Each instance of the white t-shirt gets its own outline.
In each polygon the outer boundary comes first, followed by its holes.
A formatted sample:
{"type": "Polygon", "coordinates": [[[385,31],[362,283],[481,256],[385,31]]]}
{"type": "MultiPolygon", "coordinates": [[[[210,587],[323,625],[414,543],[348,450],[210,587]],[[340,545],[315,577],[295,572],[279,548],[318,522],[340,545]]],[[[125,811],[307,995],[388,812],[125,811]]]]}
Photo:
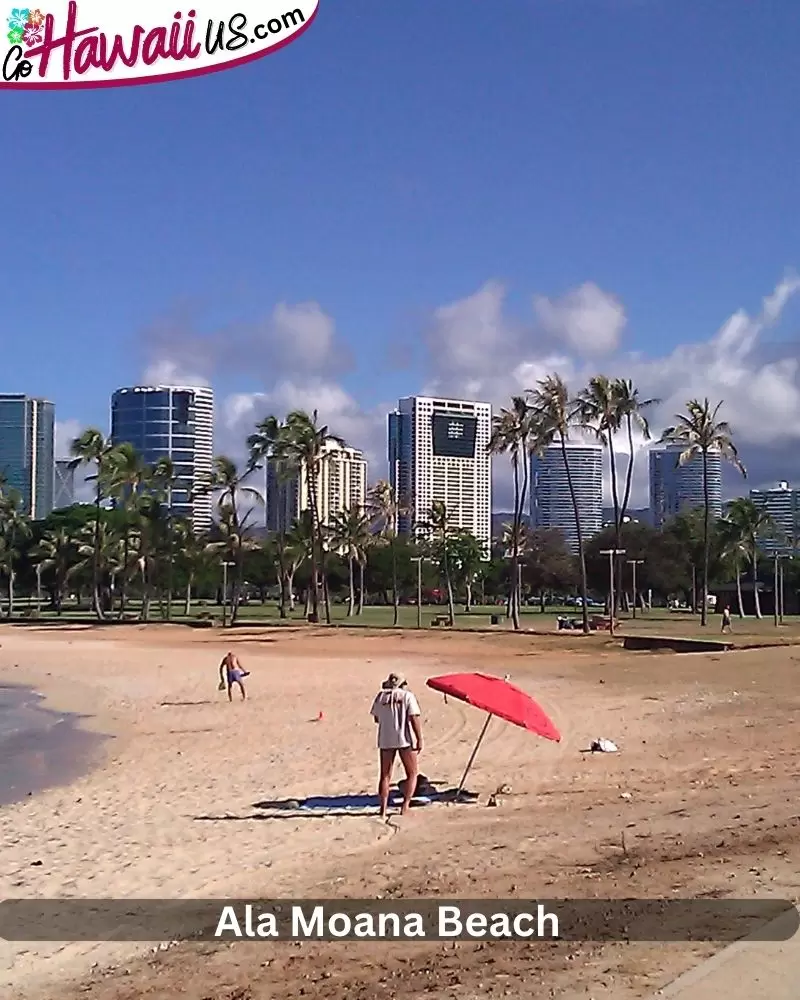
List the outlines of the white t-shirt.
{"type": "Polygon", "coordinates": [[[413,694],[406,689],[395,688],[381,691],[376,697],[370,713],[378,721],[378,731],[377,744],[379,749],[404,749],[415,745],[415,737],[410,719],[421,714],[417,700],[413,694]]]}

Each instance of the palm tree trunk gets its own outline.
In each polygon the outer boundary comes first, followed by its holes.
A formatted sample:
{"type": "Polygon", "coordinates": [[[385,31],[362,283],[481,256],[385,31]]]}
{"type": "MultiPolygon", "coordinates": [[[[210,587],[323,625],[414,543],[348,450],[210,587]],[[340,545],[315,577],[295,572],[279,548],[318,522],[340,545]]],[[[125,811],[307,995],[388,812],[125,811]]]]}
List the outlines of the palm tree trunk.
{"type": "Polygon", "coordinates": [[[707,625],[710,549],[710,507],[708,483],[707,449],[703,449],[702,455],[703,461],[704,520],[704,554],[701,623],[701,627],[707,625]]]}
{"type": "MultiPolygon", "coordinates": [[[[100,595],[100,541],[101,493],[99,483],[98,484],[95,501],[95,520],[93,554],[93,600],[95,612],[99,620],[103,620],[104,615],[100,595]]],[[[101,472],[98,465],[98,477],[101,472]]]]}
{"type": "Polygon", "coordinates": [[[510,589],[509,606],[513,629],[520,630],[519,599],[519,541],[521,510],[521,501],[519,477],[519,458],[520,444],[517,442],[512,458],[514,489],[514,514],[512,526],[512,551],[510,579],[509,583],[510,589]]]}
{"type": "Polygon", "coordinates": [[[349,592],[348,617],[352,616],[354,612],[355,602],[354,569],[354,560],[351,553],[348,558],[349,582],[349,592]]]}
{"type": "Polygon", "coordinates": [[[758,589],[758,582],[757,559],[755,541],[753,545],[752,562],[752,575],[754,596],[755,612],[757,619],[762,619],[762,614],[760,604],[760,599],[758,589]]]}
{"type": "Polygon", "coordinates": [[[187,618],[190,615],[191,611],[192,587],[193,583],[192,575],[189,573],[186,589],[184,610],[184,614],[187,618]]]}
{"type": "Polygon", "coordinates": [[[307,467],[307,479],[309,498],[309,505],[312,517],[311,564],[311,595],[312,601],[311,612],[318,621],[319,607],[319,558],[321,554],[321,536],[317,506],[316,483],[316,475],[310,463],[307,467]]]}
{"type": "Polygon", "coordinates": [[[280,592],[279,601],[279,617],[284,620],[287,616],[287,612],[286,608],[287,600],[287,581],[285,540],[282,530],[279,534],[277,542],[277,548],[279,575],[279,588],[280,592]]]}
{"type": "Polygon", "coordinates": [[[448,603],[450,622],[451,626],[454,626],[455,613],[454,604],[454,599],[449,562],[449,555],[447,549],[447,539],[445,539],[444,565],[446,582],[448,597],[448,603]]]}
{"type": "Polygon", "coordinates": [[[396,526],[393,526],[390,538],[390,542],[392,569],[393,619],[393,626],[397,627],[399,619],[398,571],[397,566],[396,541],[396,526]]]}
{"type": "Polygon", "coordinates": [[[365,561],[359,559],[359,585],[357,615],[363,615],[364,599],[365,561]]]}
{"type": "Polygon", "coordinates": [[[587,574],[582,530],[577,499],[568,459],[566,444],[566,438],[562,430],[560,436],[561,450],[575,519],[581,580],[582,612],[582,622],[583,632],[588,634],[590,630],[587,605],[588,593],[587,574]]]}
{"type": "Polygon", "coordinates": [[[739,618],[745,618],[743,603],[743,599],[741,583],[741,577],[742,575],[740,566],[737,562],[736,575],[738,608],[739,618]]]}
{"type": "Polygon", "coordinates": [[[470,612],[472,608],[472,583],[469,578],[466,582],[466,608],[467,612],[470,612]]]}
{"type": "Polygon", "coordinates": [[[621,506],[620,507],[620,522],[624,519],[629,506],[632,484],[632,476],[634,464],[634,456],[632,426],[632,418],[629,413],[626,419],[629,449],[629,459],[626,471],[625,489],[621,506]]]}
{"type": "MultiPolygon", "coordinates": [[[[613,432],[609,428],[608,435],[608,441],[613,504],[614,510],[615,532],[615,548],[618,552],[621,548],[621,539],[622,519],[619,504],[617,481],[616,459],[613,442],[613,432]]],[[[611,593],[610,598],[610,615],[613,621],[618,604],[616,593],[611,593]]],[[[621,593],[622,587],[621,573],[617,573],[615,577],[616,587],[621,593]]]]}
{"type": "Polygon", "coordinates": [[[15,574],[12,565],[9,563],[8,576],[8,605],[7,614],[9,619],[13,617],[14,605],[14,582],[15,574]]]}
{"type": "Polygon", "coordinates": [[[287,596],[289,607],[289,612],[293,612],[295,610],[294,587],[294,583],[295,569],[289,569],[286,573],[286,584],[287,596]]]}
{"type": "Polygon", "coordinates": [[[130,554],[129,545],[130,537],[126,510],[125,514],[126,518],[123,546],[123,558],[122,575],[120,591],[120,598],[119,619],[124,618],[126,599],[126,586],[128,574],[128,566],[130,554]]]}

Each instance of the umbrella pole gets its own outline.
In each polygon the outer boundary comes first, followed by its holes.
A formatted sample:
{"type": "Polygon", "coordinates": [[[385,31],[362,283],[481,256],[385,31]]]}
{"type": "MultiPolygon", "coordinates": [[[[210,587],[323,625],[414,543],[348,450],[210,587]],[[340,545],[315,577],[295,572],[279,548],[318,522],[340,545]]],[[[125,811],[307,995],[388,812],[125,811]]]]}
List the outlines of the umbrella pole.
{"type": "Polygon", "coordinates": [[[486,721],[483,727],[470,757],[463,775],[457,789],[456,798],[459,797],[462,791],[467,777],[470,771],[478,751],[493,717],[493,715],[488,713],[486,721]]]}

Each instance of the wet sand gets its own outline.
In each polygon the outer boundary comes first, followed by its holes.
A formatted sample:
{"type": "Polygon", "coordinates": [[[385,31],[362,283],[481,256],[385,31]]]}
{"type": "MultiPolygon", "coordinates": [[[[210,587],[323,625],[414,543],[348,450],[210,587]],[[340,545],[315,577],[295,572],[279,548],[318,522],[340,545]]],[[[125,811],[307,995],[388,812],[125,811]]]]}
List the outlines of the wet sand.
{"type": "Polygon", "coordinates": [[[0,685],[0,807],[7,806],[52,787],[69,784],[88,772],[100,757],[105,740],[102,735],[81,728],[82,719],[78,714],[61,712],[45,707],[43,696],[34,690],[21,686],[0,685]]]}

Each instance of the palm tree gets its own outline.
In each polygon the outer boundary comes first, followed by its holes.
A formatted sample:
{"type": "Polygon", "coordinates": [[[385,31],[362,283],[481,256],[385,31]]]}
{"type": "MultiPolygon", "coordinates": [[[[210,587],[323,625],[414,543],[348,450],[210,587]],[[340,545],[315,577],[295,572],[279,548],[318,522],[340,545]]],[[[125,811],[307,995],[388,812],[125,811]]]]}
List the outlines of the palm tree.
{"type": "Polygon", "coordinates": [[[95,465],[97,470],[95,474],[86,478],[95,481],[95,503],[94,542],[95,552],[92,563],[93,585],[93,599],[95,611],[99,619],[103,619],[104,613],[100,595],[100,567],[101,529],[101,505],[103,497],[103,483],[109,455],[112,450],[111,441],[95,428],[89,428],[71,442],[71,452],[73,459],[69,465],[73,469],[83,465],[95,465]]]}
{"type": "Polygon", "coordinates": [[[284,620],[287,616],[287,598],[290,611],[294,608],[293,595],[287,595],[286,586],[290,574],[293,578],[297,565],[288,573],[295,557],[287,545],[287,524],[280,496],[267,498],[268,469],[272,463],[277,482],[280,483],[297,476],[297,469],[287,465],[280,458],[278,444],[286,434],[285,427],[275,415],[269,415],[257,423],[255,433],[249,436],[247,442],[250,454],[248,466],[254,470],[264,467],[265,530],[268,525],[268,511],[270,507],[275,512],[277,524],[276,540],[280,597],[279,602],[279,617],[284,620]]]}
{"type": "MultiPolygon", "coordinates": [[[[249,465],[253,470],[264,468],[265,476],[264,481],[265,523],[266,528],[267,494],[267,472],[269,460],[275,457],[277,443],[285,429],[278,418],[273,415],[268,415],[256,424],[256,431],[248,437],[247,443],[250,454],[249,465]]],[[[286,527],[282,525],[283,534],[286,527]]]]}
{"type": "Polygon", "coordinates": [[[768,512],[761,509],[748,498],[738,498],[730,502],[726,516],[723,520],[724,537],[727,543],[726,550],[736,562],[738,595],[740,611],[740,616],[743,616],[740,579],[741,581],[740,563],[743,558],[747,559],[751,564],[756,618],[762,618],[758,588],[758,568],[759,540],[774,533],[775,526],[772,518],[768,512]]]}
{"type": "Polygon", "coordinates": [[[357,563],[359,569],[359,591],[358,614],[363,612],[364,573],[367,556],[367,549],[372,538],[370,519],[361,507],[355,506],[343,511],[335,513],[329,525],[332,545],[348,562],[349,578],[349,594],[348,617],[355,613],[355,597],[354,568],[357,563]]]}
{"type": "Polygon", "coordinates": [[[62,613],[64,594],[68,580],[76,570],[78,555],[76,541],[63,526],[45,532],[32,551],[32,555],[41,571],[52,571],[53,579],[53,601],[57,615],[62,613]]]}
{"type": "Polygon", "coordinates": [[[474,535],[467,531],[460,531],[451,541],[450,545],[453,564],[456,574],[465,587],[465,611],[470,612],[473,604],[472,589],[474,583],[485,563],[483,545],[474,535]]]}
{"type": "MultiPolygon", "coordinates": [[[[294,579],[297,572],[305,562],[311,562],[312,554],[314,547],[314,533],[312,522],[311,511],[306,507],[292,523],[285,539],[284,562],[284,569],[286,576],[286,591],[289,603],[289,610],[294,612],[294,579]]],[[[306,592],[306,615],[309,612],[311,601],[311,582],[306,592]]]]}
{"type": "Polygon", "coordinates": [[[261,495],[257,490],[246,485],[245,481],[254,469],[249,465],[241,472],[235,462],[225,455],[215,457],[210,481],[200,489],[205,493],[217,493],[217,505],[220,517],[220,528],[223,535],[223,546],[211,550],[225,551],[234,565],[234,580],[231,607],[231,624],[235,623],[240,602],[243,572],[244,537],[251,510],[242,516],[239,500],[250,499],[254,505],[263,502],[261,495]]]}
{"type": "Polygon", "coordinates": [[[184,615],[188,617],[191,612],[192,590],[196,576],[202,567],[207,553],[204,541],[197,536],[190,521],[183,519],[178,519],[171,522],[169,543],[171,552],[170,559],[173,560],[185,577],[186,583],[184,602],[184,615]]]}
{"type": "Polygon", "coordinates": [[[133,523],[132,512],[138,501],[141,489],[147,480],[149,471],[140,454],[132,444],[125,442],[114,446],[106,455],[105,483],[108,492],[121,506],[123,521],[123,571],[121,575],[119,617],[123,619],[125,611],[126,592],[130,555],[131,528],[133,523]]]}
{"type": "Polygon", "coordinates": [[[454,596],[453,594],[450,552],[454,531],[446,504],[440,501],[434,501],[429,512],[427,521],[419,527],[430,533],[432,546],[439,556],[445,578],[447,590],[450,625],[453,626],[455,621],[454,596]]]}
{"type": "Polygon", "coordinates": [[[380,536],[390,547],[392,575],[393,613],[393,626],[397,626],[399,618],[399,592],[396,542],[398,534],[400,517],[408,511],[408,504],[400,500],[395,490],[389,482],[382,480],[374,484],[367,495],[366,508],[373,525],[377,530],[380,536]]]}
{"type": "Polygon", "coordinates": [[[14,601],[14,586],[16,575],[16,565],[20,556],[19,543],[31,535],[31,520],[22,510],[22,495],[17,490],[5,490],[0,499],[0,569],[6,577],[8,590],[8,603],[7,614],[10,619],[13,615],[14,601]]]}
{"type": "Polygon", "coordinates": [[[307,506],[311,512],[313,535],[311,574],[312,616],[316,622],[319,614],[319,576],[322,571],[323,577],[326,621],[330,625],[330,607],[327,584],[324,574],[325,553],[318,501],[318,484],[321,467],[326,458],[326,444],[331,442],[343,447],[345,442],[331,433],[326,425],[318,425],[318,413],[315,409],[310,415],[305,411],[297,410],[289,413],[284,424],[273,445],[273,453],[281,468],[288,474],[305,475],[307,506]]]}
{"type": "Polygon", "coordinates": [[[620,525],[624,522],[629,507],[631,492],[635,453],[633,442],[634,426],[639,430],[645,440],[649,441],[651,437],[650,427],[645,411],[661,403],[658,398],[641,399],[639,392],[631,380],[618,378],[613,383],[619,425],[625,424],[628,441],[629,454],[623,498],[620,507],[620,525]]]}
{"type": "Polygon", "coordinates": [[[688,413],[676,415],[677,423],[663,432],[660,442],[681,444],[683,448],[678,459],[678,464],[683,465],[699,456],[702,461],[704,528],[704,556],[701,625],[707,625],[707,615],[710,551],[710,506],[708,472],[708,456],[711,451],[718,452],[722,458],[735,466],[746,478],[746,470],[739,460],[737,450],[733,442],[731,429],[727,422],[717,420],[717,415],[722,405],[722,400],[712,408],[706,397],[702,402],[696,399],[691,400],[686,404],[688,413]]]}
{"type": "Polygon", "coordinates": [[[530,477],[530,441],[534,431],[532,411],[523,397],[513,396],[510,409],[502,409],[493,419],[493,425],[488,447],[489,454],[509,454],[511,459],[514,489],[513,529],[511,536],[511,564],[509,598],[509,610],[514,630],[520,630],[519,558],[520,552],[518,543],[530,477]],[[520,484],[520,465],[522,465],[522,481],[520,484]]]}
{"type": "Polygon", "coordinates": [[[576,527],[577,544],[581,578],[582,612],[582,624],[584,633],[590,633],[587,602],[588,591],[583,532],[577,498],[568,456],[567,443],[572,428],[581,423],[581,405],[571,399],[566,382],[557,373],[540,380],[535,389],[528,391],[529,402],[539,422],[536,445],[540,451],[555,441],[559,443],[572,504],[576,527]]]}

